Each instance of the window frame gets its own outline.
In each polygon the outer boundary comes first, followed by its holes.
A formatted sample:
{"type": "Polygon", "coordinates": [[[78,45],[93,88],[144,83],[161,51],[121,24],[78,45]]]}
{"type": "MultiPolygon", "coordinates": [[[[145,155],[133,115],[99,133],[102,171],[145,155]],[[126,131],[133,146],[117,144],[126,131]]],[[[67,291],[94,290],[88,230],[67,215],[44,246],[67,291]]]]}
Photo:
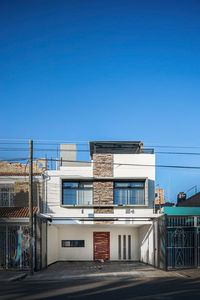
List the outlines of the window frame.
{"type": "Polygon", "coordinates": [[[148,185],[149,187],[148,181],[148,177],[143,177],[139,178],[133,177],[131,178],[123,177],[99,178],[89,177],[82,179],[84,178],[66,178],[66,176],[61,176],[59,181],[60,189],[60,196],[59,194],[60,202],[60,207],[67,208],[77,208],[75,209],[82,208],[86,208],[91,207],[89,208],[105,207],[103,208],[112,207],[118,209],[122,207],[127,207],[134,208],[132,207],[143,208],[148,208],[149,206],[148,185]],[[75,204],[77,205],[69,204],[63,204],[63,196],[62,185],[63,181],[68,182],[89,182],[93,184],[94,182],[99,181],[112,181],[113,183],[113,203],[108,205],[96,204],[94,204],[94,187],[92,190],[92,204],[88,205],[84,204],[75,204]],[[115,182],[144,182],[144,204],[134,204],[122,205],[114,204],[114,186],[115,182]]]}
{"type": "Polygon", "coordinates": [[[85,240],[61,240],[61,248],[85,248],[85,240]],[[73,242],[82,242],[79,244],[84,244],[82,245],[76,246],[78,245],[74,246],[73,243],[73,242]],[[69,242],[69,246],[65,246],[64,244],[65,242],[69,242]]]}
{"type": "Polygon", "coordinates": [[[15,193],[14,188],[14,184],[10,183],[1,183],[0,186],[0,203],[0,207],[13,207],[14,205],[14,197],[15,193]],[[4,193],[8,194],[8,200],[5,201],[8,201],[8,205],[3,205],[3,201],[4,201],[6,200],[1,200],[1,195],[4,193]],[[1,190],[2,189],[5,188],[9,190],[4,192],[2,191],[1,190]],[[12,198],[11,196],[12,194],[12,198]]]}
{"type": "MultiPolygon", "coordinates": [[[[63,178],[62,180],[61,178],[61,206],[66,207],[92,207],[93,203],[93,180],[83,180],[77,179],[79,180],[71,179],[73,180],[63,178]],[[63,185],[65,182],[68,183],[75,183],[82,184],[87,183],[92,185],[92,187],[90,188],[85,188],[85,190],[91,190],[92,192],[92,199],[91,204],[78,204],[76,198],[76,204],[64,204],[64,190],[63,185]]],[[[65,189],[71,190],[70,189],[78,190],[77,189],[77,187],[71,187],[65,189]]],[[[81,191],[81,188],[80,189],[81,191]]],[[[82,189],[83,191],[83,188],[82,189]]]]}
{"type": "Polygon", "coordinates": [[[117,207],[126,206],[139,206],[143,207],[149,205],[147,204],[146,203],[146,195],[145,191],[146,187],[146,179],[133,180],[125,179],[127,180],[123,180],[119,179],[121,180],[114,180],[113,191],[113,202],[114,206],[119,206],[117,207]],[[143,183],[143,187],[132,187],[132,189],[143,189],[144,203],[142,204],[126,204],[128,203],[121,204],[115,203],[115,189],[127,189],[127,187],[115,187],[115,184],[118,183],[138,183],[136,182],[141,183],[143,183]]]}

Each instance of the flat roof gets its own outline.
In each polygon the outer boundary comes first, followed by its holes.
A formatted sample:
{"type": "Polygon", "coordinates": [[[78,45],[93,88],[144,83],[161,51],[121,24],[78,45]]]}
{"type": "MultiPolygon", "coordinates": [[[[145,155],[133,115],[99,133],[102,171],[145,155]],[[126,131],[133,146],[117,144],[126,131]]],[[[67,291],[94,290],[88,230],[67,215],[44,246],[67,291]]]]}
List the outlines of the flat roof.
{"type": "Polygon", "coordinates": [[[164,214],[166,214],[170,216],[191,216],[200,215],[200,207],[164,207],[164,214]]]}
{"type": "Polygon", "coordinates": [[[143,146],[143,142],[141,141],[90,141],[89,143],[90,151],[91,158],[93,155],[93,153],[120,153],[135,153],[142,148],[140,147],[143,146]]]}

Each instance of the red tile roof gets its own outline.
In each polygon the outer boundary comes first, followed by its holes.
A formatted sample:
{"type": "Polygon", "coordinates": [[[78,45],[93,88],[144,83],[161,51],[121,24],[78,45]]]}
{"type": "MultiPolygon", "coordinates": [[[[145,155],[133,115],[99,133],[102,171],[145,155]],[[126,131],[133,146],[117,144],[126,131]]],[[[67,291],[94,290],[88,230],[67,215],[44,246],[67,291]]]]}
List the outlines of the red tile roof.
{"type": "MultiPolygon", "coordinates": [[[[0,218],[28,218],[29,216],[29,207],[0,207],[0,218]]],[[[37,207],[34,207],[33,210],[33,214],[35,215],[37,211],[37,207]]]]}
{"type": "MultiPolygon", "coordinates": [[[[0,176],[29,176],[29,173],[25,172],[27,173],[22,172],[24,173],[15,172],[17,173],[11,172],[0,172],[0,176]]],[[[38,173],[34,172],[33,173],[34,176],[39,176],[43,174],[41,173],[40,173],[36,172],[38,173]]]]}

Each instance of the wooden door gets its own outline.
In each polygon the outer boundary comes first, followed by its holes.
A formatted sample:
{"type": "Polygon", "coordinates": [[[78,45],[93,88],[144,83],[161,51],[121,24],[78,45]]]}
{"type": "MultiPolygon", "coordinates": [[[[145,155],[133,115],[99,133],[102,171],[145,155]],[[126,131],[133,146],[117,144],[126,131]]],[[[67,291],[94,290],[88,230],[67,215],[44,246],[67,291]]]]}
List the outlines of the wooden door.
{"type": "Polygon", "coordinates": [[[105,260],[109,260],[110,258],[110,232],[94,232],[93,235],[93,246],[94,260],[98,260],[102,259],[105,260]]]}

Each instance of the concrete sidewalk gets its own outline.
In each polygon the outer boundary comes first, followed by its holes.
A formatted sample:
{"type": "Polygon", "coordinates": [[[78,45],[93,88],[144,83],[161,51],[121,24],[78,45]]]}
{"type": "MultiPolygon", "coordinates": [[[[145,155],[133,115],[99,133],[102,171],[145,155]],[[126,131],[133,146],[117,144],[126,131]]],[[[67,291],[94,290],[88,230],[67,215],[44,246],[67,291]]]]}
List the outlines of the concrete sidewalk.
{"type": "Polygon", "coordinates": [[[8,282],[22,280],[27,276],[28,272],[21,271],[19,270],[20,271],[8,270],[0,270],[0,282],[8,282]]]}
{"type": "Polygon", "coordinates": [[[75,262],[58,262],[51,265],[48,268],[38,272],[31,276],[28,275],[25,279],[27,281],[40,281],[42,280],[47,281],[51,280],[53,281],[69,279],[82,278],[89,278],[118,277],[125,277],[144,278],[161,277],[165,277],[172,276],[167,272],[153,268],[154,267],[138,262],[112,262],[108,261],[104,262],[95,262],[93,261],[89,262],[77,261],[75,262]]]}

